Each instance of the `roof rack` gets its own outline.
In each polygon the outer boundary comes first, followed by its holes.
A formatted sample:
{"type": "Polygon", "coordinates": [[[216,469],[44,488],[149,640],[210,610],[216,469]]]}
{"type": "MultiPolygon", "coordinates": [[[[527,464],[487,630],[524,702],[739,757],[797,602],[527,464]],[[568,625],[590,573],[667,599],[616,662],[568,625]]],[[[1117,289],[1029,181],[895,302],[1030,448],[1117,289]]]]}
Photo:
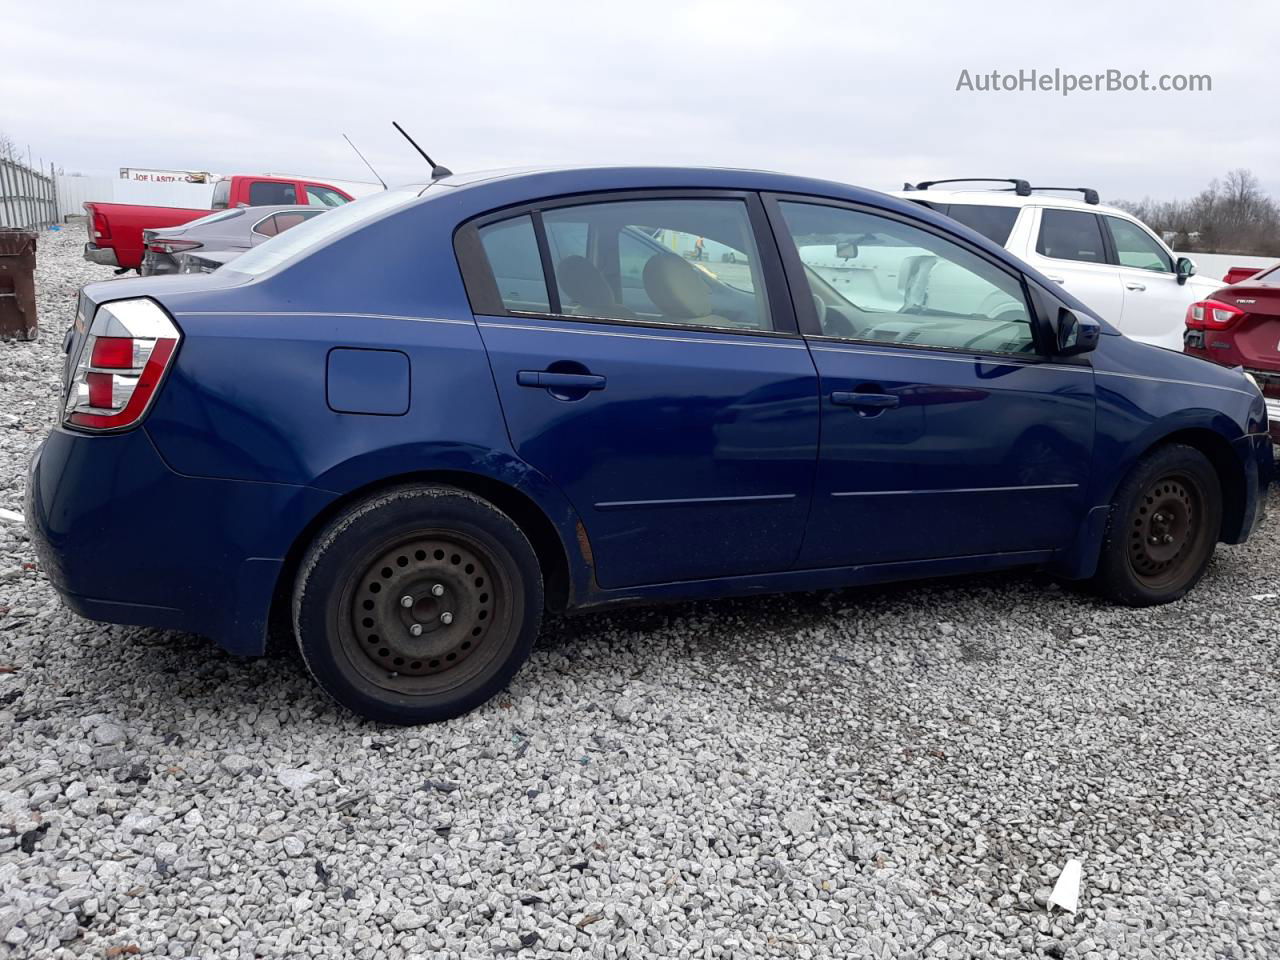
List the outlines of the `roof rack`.
{"type": "Polygon", "coordinates": [[[1098,205],[1100,202],[1099,194],[1095,189],[1080,187],[1034,187],[1033,190],[1044,191],[1055,191],[1078,192],[1082,193],[1084,202],[1091,205],[1098,205]]]}
{"type": "Polygon", "coordinates": [[[904,191],[921,190],[926,190],[939,184],[977,182],[994,182],[1012,184],[1017,195],[1022,196],[1030,196],[1032,189],[1028,181],[1020,179],[1002,178],[952,178],[947,179],[928,181],[922,181],[915,184],[904,183],[904,191]]]}
{"type": "Polygon", "coordinates": [[[940,184],[989,182],[1011,184],[1015,193],[1019,196],[1031,196],[1034,191],[1078,192],[1082,194],[1084,202],[1091,205],[1096,205],[1100,203],[1099,193],[1094,189],[1081,187],[1033,187],[1027,180],[1007,178],[952,178],[940,180],[924,181],[913,184],[909,182],[904,183],[904,191],[923,191],[940,184]]]}

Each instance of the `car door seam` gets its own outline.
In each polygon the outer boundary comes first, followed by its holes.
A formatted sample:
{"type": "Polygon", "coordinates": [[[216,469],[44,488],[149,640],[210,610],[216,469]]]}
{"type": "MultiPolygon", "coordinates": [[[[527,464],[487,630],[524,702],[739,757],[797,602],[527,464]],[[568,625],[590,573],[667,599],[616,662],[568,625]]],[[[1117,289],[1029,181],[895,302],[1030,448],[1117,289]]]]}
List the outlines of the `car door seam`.
{"type": "Polygon", "coordinates": [[[954,357],[903,351],[868,350],[851,347],[837,347],[813,346],[812,349],[823,352],[844,353],[895,358],[921,359],[972,364],[995,365],[1029,369],[1087,373],[1092,372],[1093,367],[1084,365],[1079,366],[1036,362],[1024,362],[1008,361],[977,356],[954,357]]]}

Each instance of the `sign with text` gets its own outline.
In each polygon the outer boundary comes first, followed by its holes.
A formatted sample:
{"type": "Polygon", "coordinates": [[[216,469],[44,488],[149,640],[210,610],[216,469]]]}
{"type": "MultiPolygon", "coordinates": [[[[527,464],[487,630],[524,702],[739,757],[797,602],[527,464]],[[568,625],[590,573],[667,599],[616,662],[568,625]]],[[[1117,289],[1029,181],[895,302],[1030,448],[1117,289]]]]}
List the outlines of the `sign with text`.
{"type": "Polygon", "coordinates": [[[210,182],[214,179],[214,175],[206,171],[161,170],[140,168],[120,168],[120,178],[137,182],[205,184],[210,182]]]}

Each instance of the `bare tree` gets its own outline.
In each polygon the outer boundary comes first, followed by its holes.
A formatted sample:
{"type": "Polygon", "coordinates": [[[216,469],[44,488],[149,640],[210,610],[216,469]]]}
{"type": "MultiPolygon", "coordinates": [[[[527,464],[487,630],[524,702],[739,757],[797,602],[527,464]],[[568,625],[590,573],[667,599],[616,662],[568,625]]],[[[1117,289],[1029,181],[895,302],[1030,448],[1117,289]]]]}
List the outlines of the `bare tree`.
{"type": "Polygon", "coordinates": [[[1248,169],[1238,168],[1227,173],[1222,180],[1215,179],[1193,199],[1158,202],[1147,198],[1139,202],[1120,201],[1116,204],[1137,216],[1158,232],[1174,235],[1173,245],[1177,250],[1260,255],[1280,255],[1280,205],[1265,193],[1256,176],[1248,169]]]}

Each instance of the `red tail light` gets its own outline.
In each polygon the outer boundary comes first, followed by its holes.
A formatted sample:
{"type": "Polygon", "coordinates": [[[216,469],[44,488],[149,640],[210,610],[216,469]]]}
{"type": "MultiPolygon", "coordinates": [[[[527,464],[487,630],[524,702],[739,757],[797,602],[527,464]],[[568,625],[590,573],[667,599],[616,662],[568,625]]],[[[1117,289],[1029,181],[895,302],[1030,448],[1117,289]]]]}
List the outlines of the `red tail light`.
{"type": "Polygon", "coordinates": [[[1235,306],[1215,300],[1207,300],[1194,303],[1188,307],[1185,324],[1190,329],[1208,329],[1219,330],[1229,328],[1246,312],[1235,306]]]}
{"type": "Polygon", "coordinates": [[[137,299],[118,301],[100,306],[95,313],[72,376],[64,410],[64,422],[70,426],[93,431],[114,431],[136,426],[148,409],[176,351],[182,335],[166,313],[154,300],[137,299]]]}
{"type": "Polygon", "coordinates": [[[106,217],[103,213],[96,211],[91,204],[85,204],[85,208],[90,214],[90,226],[91,240],[111,239],[111,232],[106,217]]]}

